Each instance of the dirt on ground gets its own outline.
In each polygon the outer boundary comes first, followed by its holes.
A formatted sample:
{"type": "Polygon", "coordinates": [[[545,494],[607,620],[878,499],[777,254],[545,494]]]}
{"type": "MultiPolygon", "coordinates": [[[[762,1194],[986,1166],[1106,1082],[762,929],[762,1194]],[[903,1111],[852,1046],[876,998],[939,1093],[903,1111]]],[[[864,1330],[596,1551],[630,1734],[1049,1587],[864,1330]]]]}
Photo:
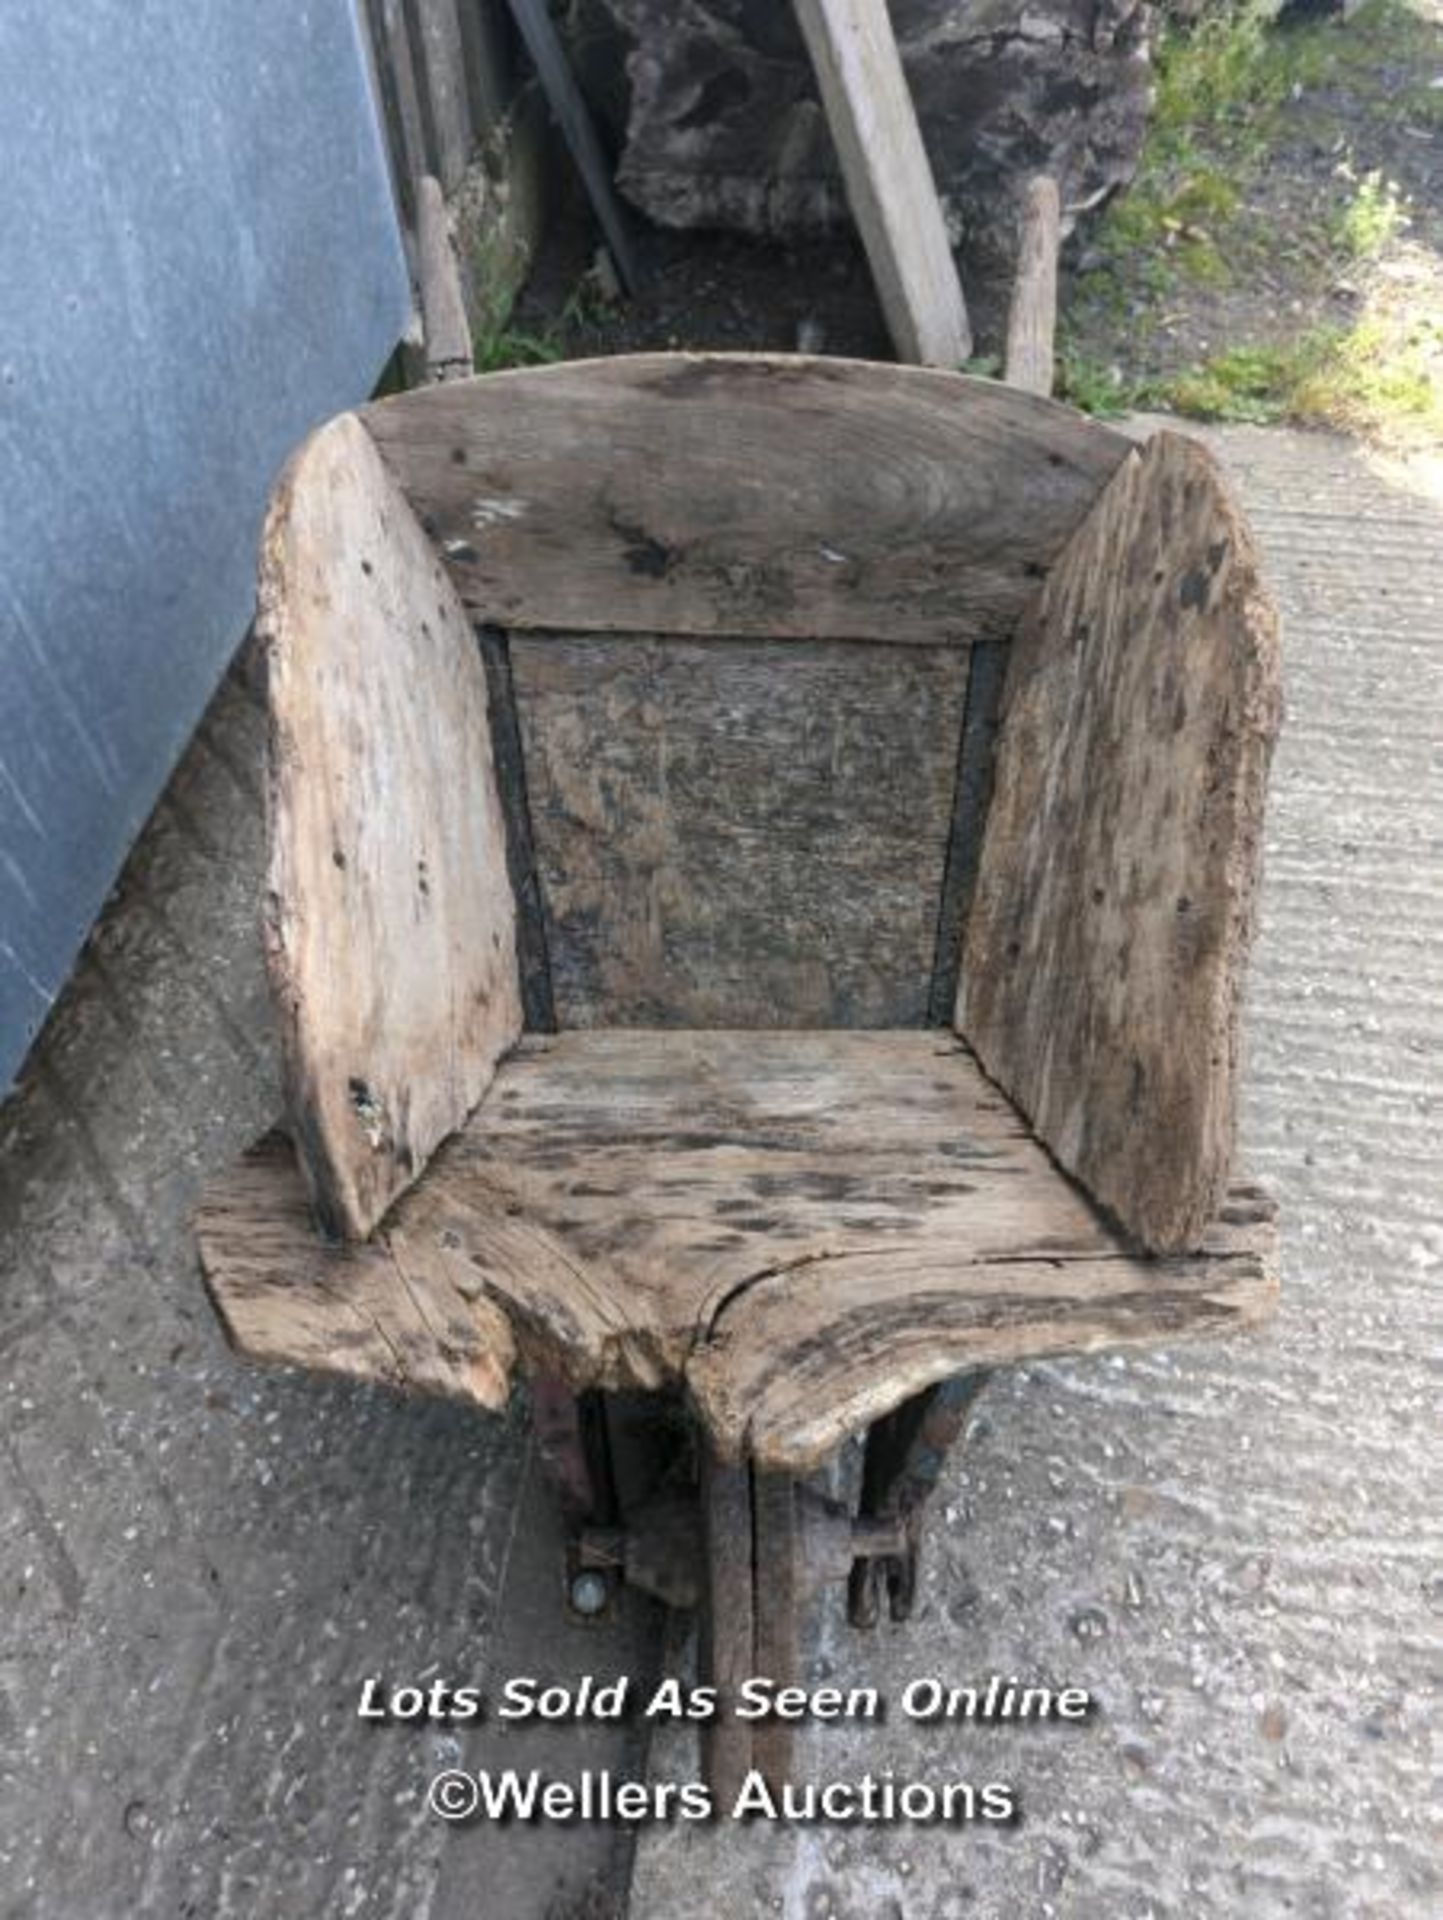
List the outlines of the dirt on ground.
{"type": "Polygon", "coordinates": [[[1062,390],[1082,405],[1162,404],[1203,417],[1265,421],[1280,418],[1354,428],[1382,438],[1443,438],[1443,9],[1436,0],[1371,0],[1349,18],[1283,15],[1275,25],[1217,16],[1159,46],[1155,119],[1139,176],[1130,191],[1074,237],[1064,288],[1062,390]]]}
{"type": "MultiPolygon", "coordinates": [[[[1389,442],[1443,444],[1443,0],[1373,0],[1349,17],[1288,9],[1271,25],[1246,9],[1216,10],[1188,29],[1164,28],[1157,37],[1154,123],[1136,182],[1109,206],[1083,216],[1064,251],[1057,390],[1082,408],[1107,414],[1142,405],[1206,418],[1341,425],[1389,442]]],[[[481,366],[659,348],[806,350],[886,359],[891,351],[861,248],[847,231],[787,247],[724,233],[668,233],[637,222],[644,279],[634,298],[622,300],[596,263],[596,238],[585,208],[574,201],[557,220],[509,329],[481,350],[481,366]]],[[[1006,286],[979,283],[963,263],[981,371],[995,370],[1006,313],[1006,286]]]]}

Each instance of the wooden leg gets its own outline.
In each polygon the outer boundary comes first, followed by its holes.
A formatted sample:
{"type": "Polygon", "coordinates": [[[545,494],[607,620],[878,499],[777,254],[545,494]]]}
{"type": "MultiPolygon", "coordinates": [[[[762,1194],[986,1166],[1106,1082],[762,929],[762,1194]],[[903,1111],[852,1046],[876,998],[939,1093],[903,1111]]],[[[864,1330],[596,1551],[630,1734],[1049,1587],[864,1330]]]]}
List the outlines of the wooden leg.
{"type": "Polygon", "coordinates": [[[717,1713],[705,1726],[703,1743],[706,1778],[719,1807],[733,1803],[753,1762],[752,1724],[734,1716],[737,1688],[753,1671],[754,1626],[753,1603],[753,1532],[750,1469],[722,1464],[704,1447],[699,1474],[704,1538],[704,1571],[700,1628],[701,1681],[717,1689],[717,1713]]]}
{"type": "MultiPolygon", "coordinates": [[[[755,1655],[754,1672],[780,1686],[797,1684],[800,1677],[800,1616],[804,1586],[796,1483],[786,1474],[755,1472],[753,1479],[755,1655]]],[[[790,1777],[793,1726],[784,1720],[757,1722],[753,1736],[753,1760],[775,1791],[790,1777]]]]}
{"type": "Polygon", "coordinates": [[[906,1554],[881,1560],[857,1560],[849,1580],[848,1614],[853,1626],[873,1627],[879,1615],[881,1585],[885,1585],[893,1621],[909,1619],[915,1600],[922,1519],[926,1504],[939,1480],[951,1447],[963,1429],[989,1376],[982,1370],[952,1377],[909,1400],[870,1429],[864,1459],[861,1513],[863,1520],[903,1519],[911,1540],[906,1554]]]}

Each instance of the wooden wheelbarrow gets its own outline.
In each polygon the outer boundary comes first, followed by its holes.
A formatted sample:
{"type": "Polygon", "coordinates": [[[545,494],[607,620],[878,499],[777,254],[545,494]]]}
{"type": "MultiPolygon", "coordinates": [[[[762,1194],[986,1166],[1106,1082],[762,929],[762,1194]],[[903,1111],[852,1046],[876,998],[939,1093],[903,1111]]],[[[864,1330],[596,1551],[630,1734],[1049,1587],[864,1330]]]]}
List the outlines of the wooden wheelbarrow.
{"type": "MultiPolygon", "coordinates": [[[[817,1577],[845,1579],[855,1623],[910,1610],[923,1505],[987,1369],[1018,1360],[1235,1330],[1263,1318],[1276,1295],[1272,1206],[1230,1175],[1243,967],[1251,933],[1267,769],[1280,711],[1277,628],[1247,530],[1206,451],[1167,432],[1140,445],[1051,401],[964,376],[829,360],[660,355],[510,373],[420,391],[335,419],[305,442],[277,486],[263,543],[260,596],[271,714],[266,942],[284,1049],[288,1120],[210,1188],[197,1227],[211,1298],[245,1354],[500,1408],[526,1373],[541,1447],[572,1525],[568,1591],[579,1613],[601,1607],[620,1578],[702,1608],[702,1661],[723,1695],[747,1674],[796,1678],[798,1606],[817,1577]],[[866,1436],[859,1496],[847,1507],[807,1482],[853,1436],[866,1436]]],[[[724,1790],[750,1763],[785,1772],[786,1726],[720,1715],[710,1728],[712,1782],[724,1790]]]]}

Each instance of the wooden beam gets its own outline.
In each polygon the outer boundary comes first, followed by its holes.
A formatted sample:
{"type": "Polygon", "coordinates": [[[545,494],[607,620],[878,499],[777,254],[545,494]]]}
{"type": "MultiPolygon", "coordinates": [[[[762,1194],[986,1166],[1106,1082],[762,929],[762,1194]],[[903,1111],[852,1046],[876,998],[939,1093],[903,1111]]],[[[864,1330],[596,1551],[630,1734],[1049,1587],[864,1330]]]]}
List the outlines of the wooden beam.
{"type": "Polygon", "coordinates": [[[368,14],[375,67],[385,112],[387,132],[398,195],[406,221],[415,222],[418,185],[427,168],[425,135],[420,97],[403,0],[368,0],[368,14]]]}
{"type": "Polygon", "coordinates": [[[408,0],[414,14],[420,73],[423,79],[422,106],[429,134],[431,165],[447,194],[458,188],[475,146],[467,89],[466,60],[456,0],[408,0]]]}
{"type": "Polygon", "coordinates": [[[1047,176],[1038,176],[1029,182],[1024,194],[1018,261],[1008,320],[1004,376],[1008,384],[1033,393],[1050,395],[1053,386],[1057,297],[1057,268],[1060,239],[1060,197],[1056,181],[1047,176]]]}
{"type": "Polygon", "coordinates": [[[418,188],[416,254],[423,336],[422,351],[425,380],[435,383],[469,377],[474,373],[473,342],[462,289],[459,263],[452,243],[450,222],[440,182],[429,173],[421,179],[418,188]]]}
{"type": "Polygon", "coordinates": [[[955,1024],[1060,1163],[1147,1249],[1171,1254],[1197,1246],[1225,1193],[1233,1146],[1242,991],[1260,869],[1266,781],[1282,705],[1278,623],[1249,532],[1212,458],[1195,440],[1161,432],[1126,461],[1060,558],[1013,641],[985,840],[966,931],[955,1024]]]}
{"type": "Polygon", "coordinates": [[[422,1173],[432,1151],[473,1109],[521,1027],[513,907],[489,741],[485,674],[467,619],[434,550],[354,415],[342,415],[312,435],[289,464],[274,493],[263,539],[257,625],[267,651],[271,732],[266,937],[290,1113],[318,1211],[329,1230],[355,1239],[368,1235],[394,1198],[422,1173]]]}
{"type": "Polygon", "coordinates": [[[971,329],[939,199],[884,0],[795,0],[796,14],[811,57],[856,224],[866,250],[886,322],[902,361],[955,370],[972,355],[971,329]]]}

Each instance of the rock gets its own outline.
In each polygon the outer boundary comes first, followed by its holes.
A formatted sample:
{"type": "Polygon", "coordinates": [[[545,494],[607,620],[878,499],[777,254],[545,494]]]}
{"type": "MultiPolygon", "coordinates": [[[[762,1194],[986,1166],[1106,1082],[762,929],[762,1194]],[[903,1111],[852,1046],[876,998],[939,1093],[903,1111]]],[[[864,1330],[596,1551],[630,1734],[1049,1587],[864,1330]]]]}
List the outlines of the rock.
{"type": "MultiPolygon", "coordinates": [[[[1042,169],[1060,179],[1066,231],[1078,213],[1100,202],[1132,176],[1145,132],[1150,88],[1146,0],[891,0],[892,20],[954,242],[985,264],[1010,264],[1016,243],[1016,203],[1024,179],[1042,169]]],[[[792,11],[774,0],[603,0],[629,39],[630,108],[619,179],[624,192],[651,218],[672,227],[726,227],[766,237],[795,237],[843,222],[848,213],[828,131],[792,11]]]]}

